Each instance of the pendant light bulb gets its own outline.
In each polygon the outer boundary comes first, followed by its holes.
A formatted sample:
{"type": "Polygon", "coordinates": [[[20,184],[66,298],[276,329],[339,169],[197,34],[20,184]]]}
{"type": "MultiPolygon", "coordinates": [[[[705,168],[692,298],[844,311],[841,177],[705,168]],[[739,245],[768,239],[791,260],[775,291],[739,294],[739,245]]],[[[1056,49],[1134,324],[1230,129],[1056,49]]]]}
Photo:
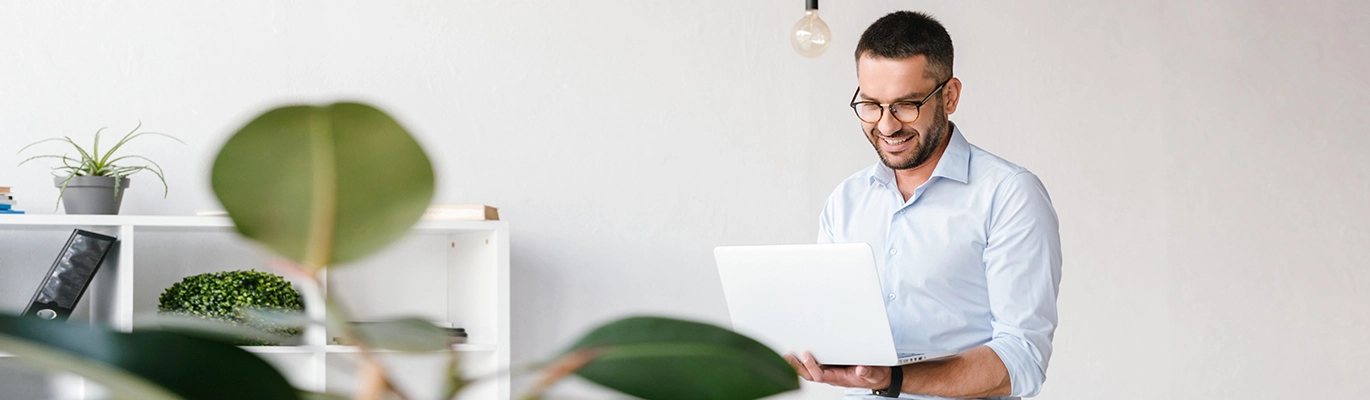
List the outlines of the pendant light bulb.
{"type": "Polygon", "coordinates": [[[827,24],[818,17],[818,0],[806,0],[806,15],[794,25],[790,36],[792,45],[797,53],[808,58],[814,58],[824,53],[828,46],[831,38],[831,33],[827,24]]]}

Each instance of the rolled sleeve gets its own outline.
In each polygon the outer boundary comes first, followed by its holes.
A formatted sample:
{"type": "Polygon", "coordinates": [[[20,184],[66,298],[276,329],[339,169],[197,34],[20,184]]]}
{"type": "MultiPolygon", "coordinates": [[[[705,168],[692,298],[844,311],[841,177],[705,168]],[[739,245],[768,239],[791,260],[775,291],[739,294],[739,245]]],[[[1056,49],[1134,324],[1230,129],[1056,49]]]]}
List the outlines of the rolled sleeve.
{"type": "Polygon", "coordinates": [[[996,190],[984,257],[988,286],[993,334],[988,346],[999,356],[1009,373],[1013,396],[1024,397],[1034,396],[1041,391],[1052,350],[1052,339],[1057,323],[1057,299],[1062,265],[1058,220],[1044,186],[1037,177],[1029,172],[1023,171],[1005,179],[996,190]]]}

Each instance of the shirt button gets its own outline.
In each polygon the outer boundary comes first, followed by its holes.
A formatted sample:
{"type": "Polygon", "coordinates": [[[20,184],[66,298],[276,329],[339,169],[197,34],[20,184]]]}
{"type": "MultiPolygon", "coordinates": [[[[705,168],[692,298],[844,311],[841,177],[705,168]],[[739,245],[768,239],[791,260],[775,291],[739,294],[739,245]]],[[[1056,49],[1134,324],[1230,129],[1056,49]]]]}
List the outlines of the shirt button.
{"type": "Polygon", "coordinates": [[[888,296],[890,300],[894,300],[896,299],[896,295],[892,293],[888,295],[888,296]]]}
{"type": "Polygon", "coordinates": [[[893,255],[897,254],[897,249],[890,249],[890,254],[893,255]]]}

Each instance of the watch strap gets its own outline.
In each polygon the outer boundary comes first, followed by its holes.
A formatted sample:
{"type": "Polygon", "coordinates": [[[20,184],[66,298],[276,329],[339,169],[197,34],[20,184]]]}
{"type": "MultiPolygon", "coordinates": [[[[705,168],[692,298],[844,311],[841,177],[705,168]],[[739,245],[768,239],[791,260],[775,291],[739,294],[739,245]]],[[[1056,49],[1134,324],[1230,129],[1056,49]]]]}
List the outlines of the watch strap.
{"type": "Polygon", "coordinates": [[[890,384],[888,388],[881,390],[873,390],[873,394],[883,397],[890,398],[896,398],[900,396],[903,378],[902,367],[897,365],[891,367],[890,384]]]}

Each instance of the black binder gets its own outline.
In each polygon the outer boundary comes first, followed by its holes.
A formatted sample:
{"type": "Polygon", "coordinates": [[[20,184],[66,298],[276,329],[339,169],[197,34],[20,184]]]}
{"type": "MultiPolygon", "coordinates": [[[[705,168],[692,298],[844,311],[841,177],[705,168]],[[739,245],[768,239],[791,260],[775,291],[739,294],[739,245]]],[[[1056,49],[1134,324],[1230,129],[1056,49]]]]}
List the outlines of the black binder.
{"type": "Polygon", "coordinates": [[[88,287],[94,275],[115,243],[116,238],[79,229],[75,229],[34,295],[23,315],[52,320],[66,320],[88,287]]]}

